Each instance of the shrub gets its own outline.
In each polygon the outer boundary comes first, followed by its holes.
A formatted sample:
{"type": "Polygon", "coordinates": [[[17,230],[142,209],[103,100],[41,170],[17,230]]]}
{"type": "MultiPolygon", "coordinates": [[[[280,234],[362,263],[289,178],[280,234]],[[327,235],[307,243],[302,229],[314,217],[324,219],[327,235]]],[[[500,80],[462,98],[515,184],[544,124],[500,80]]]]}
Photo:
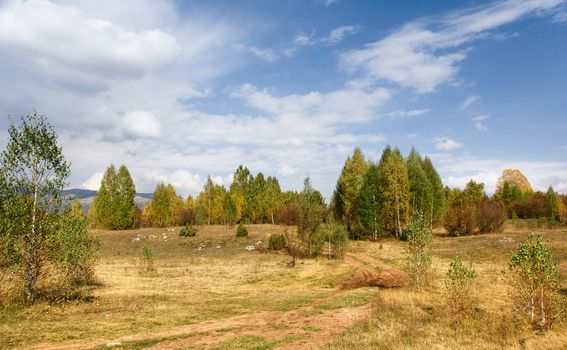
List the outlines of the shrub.
{"type": "Polygon", "coordinates": [[[506,210],[503,204],[497,201],[490,200],[479,203],[475,212],[475,221],[481,233],[495,232],[499,232],[502,228],[507,216],[506,210]]]}
{"type": "Polygon", "coordinates": [[[280,207],[275,211],[274,215],[274,219],[276,223],[290,226],[294,226],[298,224],[299,210],[299,203],[293,202],[284,205],[280,207]]]}
{"type": "Polygon", "coordinates": [[[237,228],[236,235],[238,237],[247,237],[248,235],[248,231],[246,227],[241,223],[240,223],[237,228]]]}
{"type": "Polygon", "coordinates": [[[472,307],[474,302],[472,295],[472,284],[476,275],[473,267],[464,265],[459,257],[452,258],[452,260],[445,278],[445,284],[447,291],[447,302],[448,310],[452,316],[459,318],[468,314],[472,307]]]}
{"type": "Polygon", "coordinates": [[[182,237],[195,237],[197,233],[197,229],[191,225],[189,224],[188,224],[182,228],[179,232],[179,236],[182,237]]]}
{"type": "Polygon", "coordinates": [[[557,264],[552,253],[545,244],[541,234],[536,235],[532,232],[525,241],[520,244],[516,253],[512,256],[508,266],[510,271],[514,273],[512,284],[514,288],[514,297],[519,311],[523,314],[528,316],[533,327],[540,330],[544,330],[550,327],[559,314],[560,307],[559,284],[557,264]]]}
{"type": "Polygon", "coordinates": [[[87,228],[88,224],[85,216],[68,214],[61,217],[59,231],[53,242],[55,248],[52,252],[56,252],[54,258],[61,266],[68,280],[72,284],[92,283],[94,280],[94,266],[100,245],[99,239],[89,236],[87,228]]]}
{"type": "Polygon", "coordinates": [[[469,204],[453,204],[448,208],[445,219],[444,227],[450,235],[457,236],[470,235],[474,230],[476,225],[475,220],[474,207],[469,204]]]}
{"type": "Polygon", "coordinates": [[[146,246],[143,246],[141,250],[141,256],[140,254],[141,262],[141,268],[143,272],[149,272],[155,270],[154,264],[155,260],[155,255],[150,247],[146,246]]]}
{"type": "Polygon", "coordinates": [[[275,233],[270,236],[268,245],[268,249],[271,250],[278,251],[276,250],[281,250],[285,248],[286,244],[285,236],[283,234],[279,234],[275,233]]]}
{"type": "Polygon", "coordinates": [[[426,284],[428,280],[428,271],[432,263],[430,251],[430,248],[432,240],[432,233],[428,228],[428,224],[422,215],[418,215],[411,220],[406,231],[406,244],[405,246],[406,262],[409,273],[412,278],[414,283],[418,288],[426,284]]]}

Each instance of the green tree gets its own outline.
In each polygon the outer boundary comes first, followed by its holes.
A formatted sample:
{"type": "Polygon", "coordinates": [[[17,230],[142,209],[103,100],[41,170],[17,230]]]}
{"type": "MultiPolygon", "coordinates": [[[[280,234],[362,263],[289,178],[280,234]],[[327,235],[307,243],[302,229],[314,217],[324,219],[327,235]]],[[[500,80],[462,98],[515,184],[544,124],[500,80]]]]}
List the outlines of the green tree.
{"type": "Polygon", "coordinates": [[[125,165],[121,165],[117,173],[115,166],[112,163],[106,170],[101,181],[101,186],[95,197],[93,204],[95,212],[93,216],[96,218],[96,226],[101,226],[105,228],[113,230],[118,229],[127,229],[133,227],[136,211],[136,207],[134,201],[136,190],[128,170],[125,165]]]}
{"type": "Polygon", "coordinates": [[[270,176],[266,179],[266,184],[263,195],[265,202],[265,209],[270,217],[272,224],[275,224],[274,217],[274,213],[277,208],[281,205],[281,189],[277,178],[270,176]]]}
{"type": "Polygon", "coordinates": [[[434,198],[432,185],[427,175],[422,166],[423,162],[420,155],[413,148],[407,158],[407,167],[409,184],[410,196],[411,215],[421,214],[426,222],[431,226],[433,215],[433,208],[434,198]]]}
{"type": "Polygon", "coordinates": [[[451,260],[445,279],[445,284],[447,292],[447,302],[448,310],[452,317],[459,318],[467,315],[473,306],[474,300],[472,292],[472,285],[476,276],[475,270],[473,269],[472,264],[469,266],[464,265],[459,257],[456,257],[451,260]]]}
{"type": "Polygon", "coordinates": [[[387,229],[395,233],[395,236],[400,239],[403,237],[403,228],[407,222],[409,215],[409,202],[410,198],[408,173],[403,158],[397,149],[392,151],[387,148],[384,152],[381,160],[378,166],[381,181],[380,182],[384,200],[383,205],[383,218],[387,229]]]}
{"type": "Polygon", "coordinates": [[[318,233],[317,229],[323,220],[321,212],[321,200],[320,195],[312,186],[308,176],[304,181],[304,188],[301,194],[299,216],[298,231],[299,239],[307,246],[308,254],[311,257],[318,254],[322,243],[321,237],[318,233]]]}
{"type": "Polygon", "coordinates": [[[149,209],[151,217],[151,221],[154,226],[163,227],[167,227],[175,223],[175,208],[176,200],[178,197],[174,188],[171,184],[166,185],[163,183],[159,182],[154,191],[152,201],[147,205],[149,209]]]}
{"type": "Polygon", "coordinates": [[[559,221],[563,210],[563,206],[559,196],[550,185],[545,195],[545,202],[548,215],[551,219],[559,221]]]}
{"type": "Polygon", "coordinates": [[[383,229],[382,209],[383,201],[383,196],[380,187],[380,180],[379,169],[377,165],[371,164],[365,175],[356,206],[357,227],[365,234],[370,234],[373,240],[377,240],[379,234],[383,229]]]}
{"type": "Polygon", "coordinates": [[[336,217],[344,223],[348,231],[352,232],[352,225],[355,219],[356,204],[368,166],[364,156],[359,148],[355,148],[352,157],[347,158],[343,167],[342,172],[337,182],[336,189],[333,196],[335,213],[336,217]]]}
{"type": "Polygon", "coordinates": [[[469,203],[473,204],[477,204],[484,201],[488,199],[488,198],[484,190],[484,183],[478,183],[472,180],[470,180],[467,184],[465,188],[462,193],[462,200],[469,203]]]}
{"type": "Polygon", "coordinates": [[[237,212],[236,209],[236,205],[230,193],[231,192],[226,192],[224,196],[223,205],[223,216],[227,225],[228,226],[232,226],[236,220],[236,216],[237,212]]]}
{"type": "Polygon", "coordinates": [[[233,181],[230,187],[230,192],[233,199],[235,203],[237,209],[236,211],[237,221],[244,221],[249,213],[248,204],[249,192],[250,186],[254,178],[253,177],[247,167],[239,166],[236,170],[233,176],[233,181]]]}
{"type": "Polygon", "coordinates": [[[327,245],[327,253],[328,257],[341,258],[343,257],[348,245],[348,233],[343,225],[340,224],[331,218],[328,217],[327,222],[320,225],[319,224],[317,236],[327,245]]]}
{"type": "Polygon", "coordinates": [[[118,171],[117,176],[118,196],[116,200],[119,214],[117,218],[117,228],[122,229],[132,228],[134,224],[134,220],[136,212],[135,198],[136,190],[134,183],[128,170],[125,165],[121,165],[118,171]]]}
{"type": "Polygon", "coordinates": [[[406,234],[406,241],[405,250],[407,267],[415,285],[419,288],[427,283],[428,272],[432,262],[430,250],[432,239],[432,234],[429,228],[429,223],[423,215],[416,215],[410,222],[406,234]]]}
{"type": "Polygon", "coordinates": [[[430,229],[433,229],[433,226],[442,224],[444,216],[446,212],[447,208],[446,198],[442,181],[438,173],[429,158],[425,157],[422,164],[422,167],[426,174],[430,182],[432,191],[431,216],[430,229]]]}
{"type": "Polygon", "coordinates": [[[523,313],[527,313],[533,326],[542,330],[548,328],[558,316],[558,293],[560,286],[558,276],[557,264],[553,254],[545,244],[541,234],[536,235],[532,232],[525,241],[520,244],[516,252],[511,258],[508,267],[514,273],[515,277],[512,281],[516,295],[515,295],[518,308],[523,313]]]}
{"type": "Polygon", "coordinates": [[[53,128],[44,117],[32,112],[21,119],[21,125],[10,124],[8,131],[8,143],[0,158],[1,171],[0,194],[3,218],[0,241],[9,243],[0,245],[8,251],[2,251],[0,255],[5,255],[10,265],[18,267],[23,277],[26,297],[29,302],[36,298],[36,285],[42,274],[45,261],[55,254],[52,242],[57,233],[62,205],[61,192],[64,188],[71,169],[64,158],[61,147],[57,144],[57,136],[53,128]]]}
{"type": "Polygon", "coordinates": [[[62,215],[60,219],[58,233],[53,239],[52,243],[54,247],[52,250],[53,258],[62,268],[68,280],[74,284],[79,284],[90,283],[94,281],[94,265],[98,257],[97,252],[100,246],[100,241],[96,238],[89,235],[87,218],[81,213],[71,211],[65,215],[62,215]]]}

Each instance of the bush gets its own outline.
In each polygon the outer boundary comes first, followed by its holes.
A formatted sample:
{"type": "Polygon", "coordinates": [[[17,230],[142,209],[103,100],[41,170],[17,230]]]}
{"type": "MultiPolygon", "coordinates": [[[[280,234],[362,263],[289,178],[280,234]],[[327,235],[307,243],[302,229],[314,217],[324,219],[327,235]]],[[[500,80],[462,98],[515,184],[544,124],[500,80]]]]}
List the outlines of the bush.
{"type": "Polygon", "coordinates": [[[445,219],[444,227],[450,235],[457,236],[469,235],[469,234],[473,233],[476,225],[475,220],[475,215],[473,206],[469,204],[453,204],[448,208],[445,219]]]}
{"type": "Polygon", "coordinates": [[[559,291],[560,287],[558,276],[557,264],[552,253],[545,244],[541,234],[536,235],[532,232],[525,241],[520,244],[516,253],[512,256],[508,266],[513,273],[515,278],[512,279],[512,285],[514,289],[514,297],[519,311],[523,314],[529,316],[529,320],[534,328],[544,330],[550,327],[553,322],[558,316],[561,308],[559,291]]]}
{"type": "Polygon", "coordinates": [[[189,224],[188,224],[182,228],[179,232],[179,236],[182,237],[195,237],[197,233],[197,229],[191,225],[189,224]]]}
{"type": "Polygon", "coordinates": [[[503,204],[497,201],[491,200],[479,203],[475,212],[475,221],[481,233],[495,232],[499,232],[502,228],[507,216],[506,210],[503,204]]]}
{"type": "Polygon", "coordinates": [[[268,245],[268,249],[276,251],[281,250],[285,248],[286,244],[285,236],[283,234],[279,234],[275,233],[270,236],[268,245]]]}
{"type": "Polygon", "coordinates": [[[62,268],[68,280],[72,284],[77,284],[92,283],[94,280],[94,266],[100,245],[99,239],[89,236],[87,228],[88,225],[86,217],[79,215],[74,215],[68,214],[61,217],[59,231],[53,242],[54,246],[53,252],[56,252],[54,260],[58,262],[62,268]]]}
{"type": "Polygon", "coordinates": [[[447,291],[447,304],[449,313],[454,317],[459,318],[468,314],[473,306],[474,300],[472,296],[472,284],[476,275],[472,265],[468,267],[463,264],[459,257],[452,258],[452,260],[445,278],[445,284],[447,291]]]}
{"type": "Polygon", "coordinates": [[[430,252],[430,248],[432,240],[432,234],[428,227],[429,226],[425,219],[422,215],[419,215],[411,220],[406,231],[406,243],[405,247],[406,261],[407,268],[415,286],[420,287],[426,284],[428,280],[428,271],[431,265],[432,261],[430,252]]]}
{"type": "Polygon", "coordinates": [[[277,224],[281,224],[291,226],[295,226],[298,224],[299,210],[299,203],[293,202],[284,205],[280,207],[275,211],[274,215],[274,219],[277,224]]]}
{"type": "Polygon", "coordinates": [[[141,268],[142,272],[149,272],[155,270],[154,264],[155,260],[155,256],[151,248],[147,246],[143,246],[141,250],[141,256],[140,254],[141,262],[141,268]]]}
{"type": "Polygon", "coordinates": [[[248,235],[248,231],[246,227],[241,223],[240,223],[237,228],[236,235],[238,237],[247,237],[248,235]]]}

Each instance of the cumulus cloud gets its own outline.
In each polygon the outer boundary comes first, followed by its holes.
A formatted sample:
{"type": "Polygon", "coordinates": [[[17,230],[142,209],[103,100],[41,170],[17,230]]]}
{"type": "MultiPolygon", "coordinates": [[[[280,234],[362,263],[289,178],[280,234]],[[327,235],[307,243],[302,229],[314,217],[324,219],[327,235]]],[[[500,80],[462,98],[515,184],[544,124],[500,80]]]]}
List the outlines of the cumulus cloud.
{"type": "Polygon", "coordinates": [[[463,144],[454,140],[450,138],[445,138],[438,140],[434,145],[437,150],[450,152],[451,151],[461,148],[464,146],[463,144]]]}
{"type": "Polygon", "coordinates": [[[154,186],[156,183],[160,182],[173,185],[179,195],[186,196],[190,194],[194,194],[199,193],[202,188],[200,176],[184,169],[178,169],[172,172],[153,171],[147,172],[143,175],[145,181],[154,186]]]}
{"type": "Polygon", "coordinates": [[[470,179],[475,181],[484,183],[487,193],[494,194],[498,178],[501,176],[504,169],[519,169],[529,180],[534,190],[539,191],[546,191],[548,186],[552,185],[556,191],[565,192],[563,185],[567,183],[567,162],[530,161],[522,160],[489,158],[483,159],[468,155],[459,155],[444,153],[439,154],[430,154],[430,155],[442,177],[444,183],[452,187],[458,187],[463,188],[470,179]]]}
{"type": "Polygon", "coordinates": [[[109,86],[111,79],[138,77],[152,71],[162,69],[176,61],[181,53],[181,48],[174,37],[159,29],[152,29],[137,31],[130,31],[103,20],[89,17],[76,7],[68,5],[60,5],[44,0],[33,0],[29,1],[7,1],[0,9],[0,50],[10,58],[8,63],[33,75],[41,75],[43,84],[66,87],[70,90],[99,91],[109,86]]]}
{"type": "Polygon", "coordinates": [[[501,2],[494,2],[484,6],[470,8],[450,13],[443,17],[432,19],[424,19],[408,23],[381,40],[368,44],[363,48],[345,53],[340,57],[341,67],[352,72],[361,71],[367,78],[377,81],[390,81],[405,87],[412,88],[418,93],[429,93],[434,91],[438,85],[452,81],[459,69],[458,63],[467,57],[467,48],[463,46],[486,36],[492,31],[503,25],[513,22],[530,15],[539,15],[557,12],[563,0],[510,0],[501,2]]]}
{"type": "Polygon", "coordinates": [[[485,126],[483,121],[489,118],[489,116],[487,115],[479,115],[479,116],[472,118],[471,121],[472,121],[475,128],[480,131],[486,131],[488,128],[485,126]]]}

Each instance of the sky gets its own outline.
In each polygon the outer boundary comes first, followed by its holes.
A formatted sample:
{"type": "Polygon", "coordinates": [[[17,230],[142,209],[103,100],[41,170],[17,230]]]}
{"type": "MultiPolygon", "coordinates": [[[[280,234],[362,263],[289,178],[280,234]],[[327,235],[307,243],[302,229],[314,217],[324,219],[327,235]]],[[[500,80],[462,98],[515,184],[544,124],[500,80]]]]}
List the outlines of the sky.
{"type": "Polygon", "coordinates": [[[387,143],[407,154],[413,148],[432,159],[446,186],[462,187],[471,179],[485,183],[487,192],[493,194],[498,177],[505,168],[517,168],[527,176],[535,190],[546,190],[549,185],[567,194],[567,2],[562,0],[453,1],[289,0],[272,1],[34,0],[0,0],[0,148],[6,146],[8,124],[35,109],[55,127],[65,158],[71,162],[70,188],[98,189],[103,172],[110,163],[127,165],[139,192],[152,192],[158,181],[174,184],[180,195],[198,194],[209,174],[219,184],[229,185],[235,169],[242,163],[252,171],[278,177],[284,190],[300,190],[306,175],[329,201],[345,159],[359,146],[370,161],[377,161],[387,143]]]}

